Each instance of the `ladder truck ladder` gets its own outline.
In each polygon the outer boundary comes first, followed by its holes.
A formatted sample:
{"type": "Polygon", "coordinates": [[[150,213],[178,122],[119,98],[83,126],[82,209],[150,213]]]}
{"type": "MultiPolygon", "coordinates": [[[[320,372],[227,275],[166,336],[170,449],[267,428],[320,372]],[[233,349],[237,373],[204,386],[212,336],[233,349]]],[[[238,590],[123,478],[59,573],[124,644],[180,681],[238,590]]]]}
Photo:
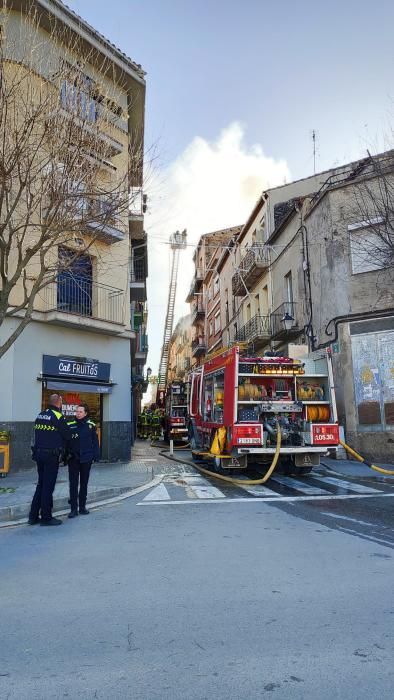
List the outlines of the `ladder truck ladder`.
{"type": "Polygon", "coordinates": [[[159,369],[158,378],[158,390],[165,390],[167,383],[169,348],[171,338],[173,330],[174,312],[176,297],[178,268],[179,264],[179,255],[181,250],[186,248],[187,233],[185,228],[181,233],[177,230],[170,238],[170,247],[172,251],[171,273],[170,280],[167,308],[159,369]]]}

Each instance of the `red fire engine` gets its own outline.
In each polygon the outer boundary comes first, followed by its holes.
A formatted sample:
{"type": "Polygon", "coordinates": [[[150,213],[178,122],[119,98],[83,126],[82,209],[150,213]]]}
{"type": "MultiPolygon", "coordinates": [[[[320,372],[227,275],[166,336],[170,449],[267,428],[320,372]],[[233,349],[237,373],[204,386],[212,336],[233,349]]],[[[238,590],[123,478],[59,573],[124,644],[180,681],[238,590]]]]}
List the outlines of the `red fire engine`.
{"type": "Polygon", "coordinates": [[[280,462],[290,471],[303,473],[320,464],[320,456],[339,443],[339,431],[329,357],[324,353],[307,356],[301,360],[268,354],[263,357],[242,356],[240,348],[235,346],[208,360],[190,376],[189,429],[191,445],[197,455],[199,451],[209,451],[219,428],[226,428],[224,444],[220,456],[216,458],[216,466],[223,468],[245,468],[249,462],[270,463],[276,450],[278,425],[281,432],[280,462]]]}
{"type": "Polygon", "coordinates": [[[164,410],[163,426],[164,438],[168,442],[170,440],[188,442],[188,437],[187,419],[188,413],[188,403],[187,386],[184,382],[174,381],[167,388],[162,403],[164,410]]]}

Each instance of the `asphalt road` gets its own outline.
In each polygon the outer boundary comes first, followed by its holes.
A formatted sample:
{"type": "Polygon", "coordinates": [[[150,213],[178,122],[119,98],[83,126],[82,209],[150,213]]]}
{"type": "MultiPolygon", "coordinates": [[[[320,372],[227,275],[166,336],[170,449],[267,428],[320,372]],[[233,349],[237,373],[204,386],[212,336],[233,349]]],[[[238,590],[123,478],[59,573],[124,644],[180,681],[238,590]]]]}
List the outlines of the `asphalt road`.
{"type": "MultiPolygon", "coordinates": [[[[378,486],[378,492],[353,492],[350,487],[331,484],[331,495],[306,493],[277,482],[274,495],[224,490],[217,482],[201,480],[188,469],[178,476],[173,468],[155,495],[147,493],[68,522],[58,528],[22,527],[0,532],[1,639],[0,697],[9,700],[41,700],[62,698],[156,700],[251,700],[263,698],[302,700],[393,698],[393,509],[392,486],[378,486]]],[[[363,481],[358,485],[373,488],[375,482],[363,481]]],[[[309,482],[309,488],[319,489],[319,482],[309,482]]]]}

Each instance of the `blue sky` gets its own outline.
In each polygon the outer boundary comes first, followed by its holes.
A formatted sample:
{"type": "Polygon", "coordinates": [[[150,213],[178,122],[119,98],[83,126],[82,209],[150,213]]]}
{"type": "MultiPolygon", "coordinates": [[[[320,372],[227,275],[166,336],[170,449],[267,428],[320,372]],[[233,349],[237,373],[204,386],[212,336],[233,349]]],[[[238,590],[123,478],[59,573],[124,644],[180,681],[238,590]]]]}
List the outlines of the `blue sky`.
{"type": "Polygon", "coordinates": [[[180,273],[178,314],[186,311],[182,301],[190,282],[192,247],[203,232],[241,223],[250,211],[262,187],[305,176],[313,172],[311,131],[317,130],[317,171],[363,156],[367,148],[376,151],[392,145],[391,130],[393,111],[394,3],[390,1],[333,0],[329,3],[295,0],[182,0],[70,0],[67,4],[147,70],[146,145],[156,144],[157,157],[153,181],[147,183],[151,207],[145,223],[150,239],[150,364],[155,373],[160,349],[169,261],[167,240],[172,230],[188,228],[190,246],[180,273]],[[244,187],[250,171],[253,187],[244,187]],[[208,176],[207,168],[216,178],[208,176]]]}

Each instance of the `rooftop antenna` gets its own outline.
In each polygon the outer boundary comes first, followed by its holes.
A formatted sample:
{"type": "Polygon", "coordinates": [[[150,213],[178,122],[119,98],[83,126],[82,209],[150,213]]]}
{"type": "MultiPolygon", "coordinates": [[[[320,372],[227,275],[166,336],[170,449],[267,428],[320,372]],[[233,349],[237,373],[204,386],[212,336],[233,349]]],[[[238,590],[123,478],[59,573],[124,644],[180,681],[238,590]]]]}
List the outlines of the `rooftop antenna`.
{"type": "Polygon", "coordinates": [[[316,173],[316,132],[314,128],[312,131],[313,155],[313,171],[315,175],[316,173]]]}

